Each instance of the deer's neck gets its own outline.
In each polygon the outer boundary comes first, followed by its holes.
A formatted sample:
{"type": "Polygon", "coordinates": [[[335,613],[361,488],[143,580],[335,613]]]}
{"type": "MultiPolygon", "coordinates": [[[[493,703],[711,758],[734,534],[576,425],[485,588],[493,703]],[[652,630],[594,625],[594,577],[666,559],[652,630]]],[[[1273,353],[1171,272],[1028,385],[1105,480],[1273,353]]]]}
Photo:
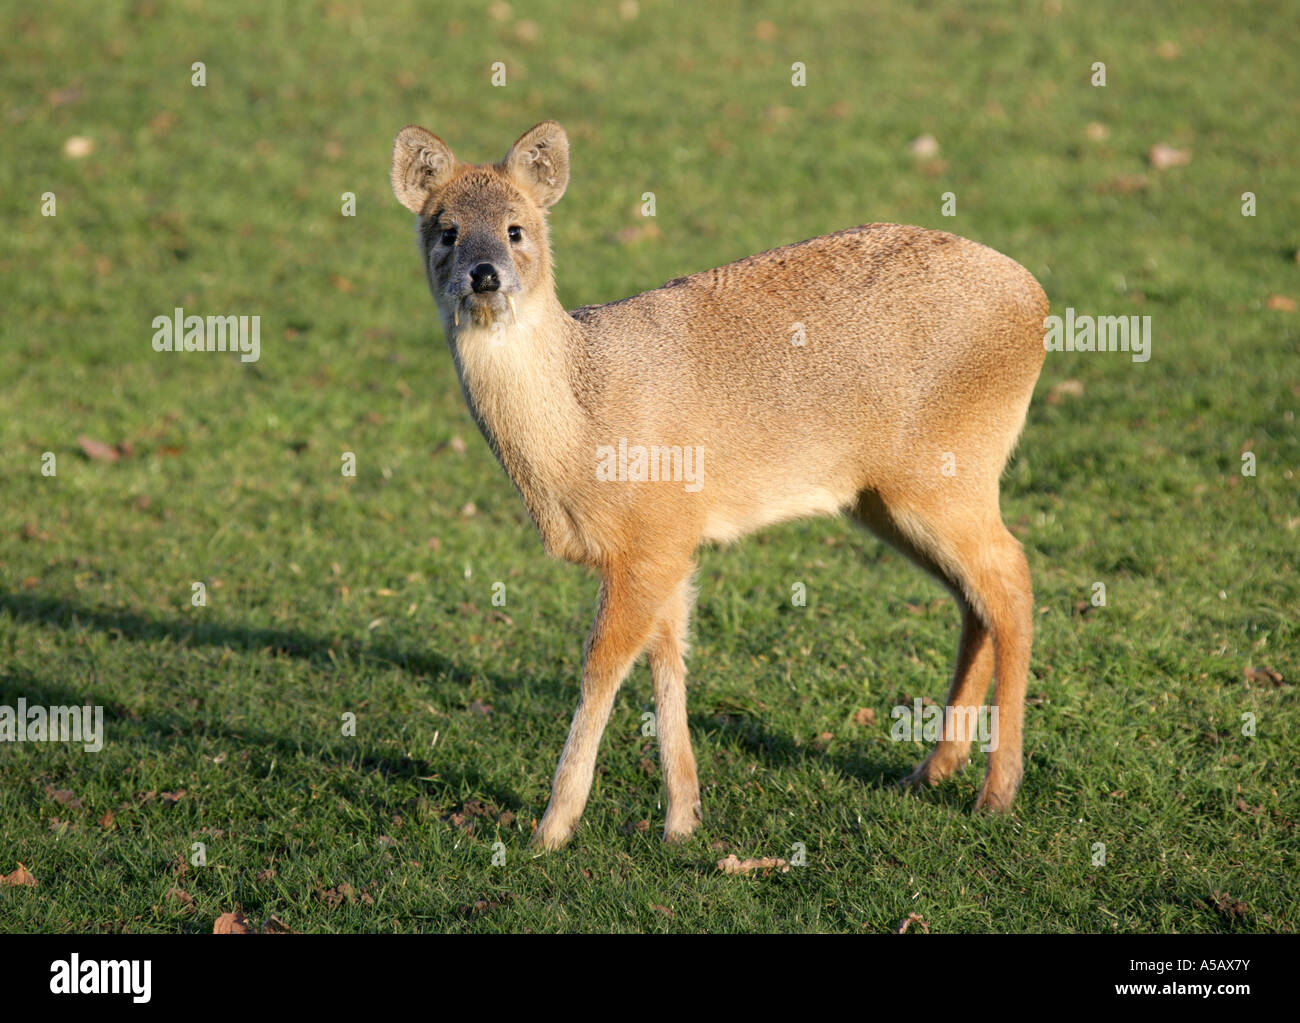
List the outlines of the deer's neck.
{"type": "Polygon", "coordinates": [[[567,477],[580,460],[587,415],[575,396],[574,383],[583,342],[581,325],[566,313],[553,293],[517,305],[517,315],[493,326],[474,325],[463,318],[460,326],[445,322],[460,382],[470,410],[484,436],[523,497],[549,549],[563,556],[574,557],[571,523],[563,508],[567,477]]]}

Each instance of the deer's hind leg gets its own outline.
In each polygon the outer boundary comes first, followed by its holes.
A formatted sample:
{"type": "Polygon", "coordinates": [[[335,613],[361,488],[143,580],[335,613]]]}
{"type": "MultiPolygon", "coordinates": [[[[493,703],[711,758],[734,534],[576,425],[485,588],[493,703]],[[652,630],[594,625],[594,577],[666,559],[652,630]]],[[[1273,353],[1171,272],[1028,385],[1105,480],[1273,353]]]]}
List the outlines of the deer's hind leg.
{"type": "Polygon", "coordinates": [[[962,613],[962,633],[946,706],[944,736],[907,780],[914,784],[936,784],[965,765],[969,758],[973,730],[969,726],[983,701],[996,668],[995,706],[998,710],[985,783],[977,800],[977,809],[1008,809],[1021,779],[1021,731],[1032,631],[1032,595],[1027,563],[1019,545],[1002,524],[995,485],[963,493],[960,501],[938,493],[929,501],[910,494],[906,503],[891,503],[874,491],[864,491],[853,511],[858,519],[938,579],[952,592],[962,613]]]}

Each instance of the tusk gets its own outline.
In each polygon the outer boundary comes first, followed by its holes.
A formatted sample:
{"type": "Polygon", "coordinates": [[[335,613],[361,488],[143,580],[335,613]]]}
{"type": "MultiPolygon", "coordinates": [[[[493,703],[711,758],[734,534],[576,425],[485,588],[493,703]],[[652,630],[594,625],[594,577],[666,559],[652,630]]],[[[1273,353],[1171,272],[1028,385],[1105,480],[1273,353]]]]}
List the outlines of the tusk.
{"type": "Polygon", "coordinates": [[[518,322],[517,317],[517,312],[513,296],[508,295],[507,300],[512,311],[512,318],[516,326],[518,322]]]}

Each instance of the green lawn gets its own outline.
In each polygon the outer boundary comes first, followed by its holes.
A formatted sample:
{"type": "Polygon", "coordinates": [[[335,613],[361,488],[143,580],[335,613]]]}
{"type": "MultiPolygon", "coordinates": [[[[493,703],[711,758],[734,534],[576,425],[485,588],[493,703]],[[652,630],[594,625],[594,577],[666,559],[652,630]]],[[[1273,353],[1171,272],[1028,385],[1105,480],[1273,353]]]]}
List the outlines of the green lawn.
{"type": "Polygon", "coordinates": [[[934,931],[1297,931],[1297,747],[1300,335],[1300,74],[1291,3],[994,3],[972,11],[855,1],[456,6],[451,18],[411,3],[211,4],[139,1],[31,5],[0,23],[0,307],[0,705],[102,705],[107,738],[99,754],[65,744],[0,744],[0,877],[24,864],[40,886],[0,886],[0,931],[206,931],[228,910],[317,931],[889,931],[914,912],[934,931]],[[858,223],[893,220],[949,230],[1004,251],[1035,273],[1058,312],[1151,316],[1151,360],[1114,353],[1051,353],[1004,489],[1004,516],[1029,553],[1039,611],[1026,725],[1026,778],[1012,817],[971,815],[984,761],[920,797],[896,788],[924,748],[889,740],[890,707],[945,695],[959,624],[945,593],[877,541],[836,519],[792,523],[702,557],[689,693],[706,822],[688,844],[664,847],[657,750],[639,731],[652,697],[644,664],[619,694],[584,823],[566,852],[537,858],[527,850],[572,713],[596,578],[545,556],[525,510],[468,417],[416,256],[412,223],[388,187],[391,138],[404,123],[424,123],[466,159],[497,159],[524,128],[550,117],[572,138],[573,180],[552,218],[560,296],[569,307],[615,299],[757,251],[858,223]],[[153,352],[151,320],[179,306],[192,313],[261,316],[261,359],[153,352]],[[727,876],[715,866],[725,855],[789,857],[801,842],[807,864],[767,876],[727,876]],[[1185,166],[1150,166],[1157,142],[1191,154],[1185,166]],[[117,461],[85,455],[81,437],[122,448],[117,461]],[[925,133],[939,140],[936,156],[908,150],[925,133]],[[807,607],[790,606],[792,583],[807,585],[807,607]],[[656,194],[656,219],[639,215],[645,191],[656,194]]]}

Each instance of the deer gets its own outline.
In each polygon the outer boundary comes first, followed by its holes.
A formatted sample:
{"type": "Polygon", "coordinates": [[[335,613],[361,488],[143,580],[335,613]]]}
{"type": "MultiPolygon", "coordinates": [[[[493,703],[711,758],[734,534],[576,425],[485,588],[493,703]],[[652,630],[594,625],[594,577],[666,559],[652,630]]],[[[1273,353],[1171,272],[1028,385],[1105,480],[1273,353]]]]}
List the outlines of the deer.
{"type": "MultiPolygon", "coordinates": [[[[1001,518],[999,480],[1021,435],[1045,353],[1043,326],[1049,301],[1030,271],[995,250],[946,232],[875,222],[775,248],[619,301],[566,311],[556,295],[548,216],[568,188],[569,140],[561,124],[546,120],[522,134],[497,164],[461,163],[439,137],[414,124],[398,132],[392,153],[391,182],[397,200],[413,215],[428,282],[469,412],[536,524],[546,554],[593,569],[600,579],[596,615],[584,649],[578,702],[532,846],[557,851],[572,839],[588,801],[598,749],[619,688],[642,653],[648,656],[666,806],[663,840],[685,841],[703,818],[688,719],[685,666],[698,551],[704,544],[728,544],[771,524],[813,515],[847,515],[917,564],[950,592],[960,612],[960,640],[945,707],[963,712],[981,708],[993,678],[997,733],[974,809],[1008,812],[1022,780],[1023,711],[1033,631],[1033,599],[1027,558],[1001,518]]],[[[946,724],[941,738],[903,783],[914,788],[937,785],[969,763],[971,737],[946,724]]]]}

